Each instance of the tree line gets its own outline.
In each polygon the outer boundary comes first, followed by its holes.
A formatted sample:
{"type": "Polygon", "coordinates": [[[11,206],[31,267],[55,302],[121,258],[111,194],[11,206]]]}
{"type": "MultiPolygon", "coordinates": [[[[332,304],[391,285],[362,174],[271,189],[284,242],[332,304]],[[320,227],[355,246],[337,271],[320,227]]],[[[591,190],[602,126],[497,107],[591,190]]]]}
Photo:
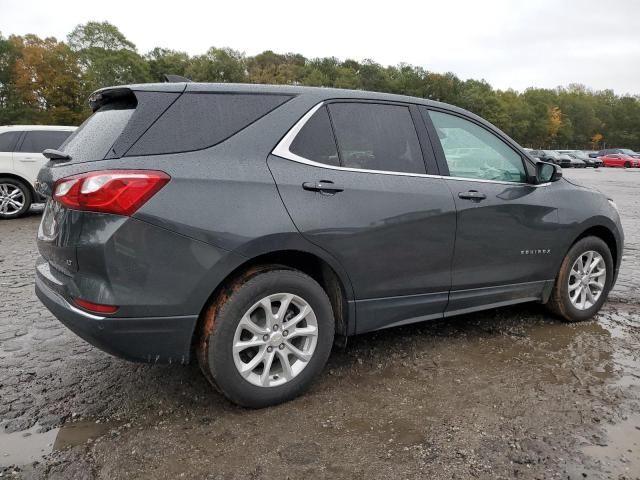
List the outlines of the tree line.
{"type": "Polygon", "coordinates": [[[640,150],[640,96],[617,95],[611,90],[594,91],[577,84],[552,89],[530,88],[523,92],[494,89],[484,80],[462,80],[453,73],[439,73],[404,63],[394,66],[384,66],[370,60],[340,60],[336,57],[308,58],[296,53],[279,54],[268,50],[251,57],[230,48],[209,48],[204,54],[191,56],[183,52],[158,47],[143,55],[114,25],[106,22],[89,22],[78,26],[62,41],[49,37],[44,39],[32,34],[4,37],[0,32],[0,124],[46,124],[79,125],[90,113],[87,100],[90,93],[99,88],[112,85],[161,81],[163,74],[177,74],[200,82],[239,82],[320,86],[389,92],[427,98],[453,104],[472,111],[496,125],[523,145],[538,148],[566,148],[597,149],[606,146],[640,150]]]}

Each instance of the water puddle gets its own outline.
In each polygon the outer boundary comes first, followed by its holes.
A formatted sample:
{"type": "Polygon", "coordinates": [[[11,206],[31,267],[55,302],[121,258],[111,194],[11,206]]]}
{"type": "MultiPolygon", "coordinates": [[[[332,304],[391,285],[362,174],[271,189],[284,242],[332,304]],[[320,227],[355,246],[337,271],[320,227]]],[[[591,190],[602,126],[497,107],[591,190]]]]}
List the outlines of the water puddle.
{"type": "Polygon", "coordinates": [[[640,415],[632,415],[624,422],[608,426],[606,429],[606,440],[600,445],[592,445],[584,448],[583,451],[586,455],[597,461],[600,465],[603,471],[611,477],[617,478],[618,477],[627,478],[631,474],[637,475],[640,471],[640,415]]]}
{"type": "Polygon", "coordinates": [[[113,425],[105,423],[97,423],[90,421],[81,421],[67,424],[60,429],[53,445],[53,450],[62,450],[67,448],[84,444],[90,439],[95,439],[107,433],[113,425]]]}
{"type": "Polygon", "coordinates": [[[84,444],[90,439],[95,439],[107,433],[112,426],[108,424],[91,421],[81,421],[66,424],[59,428],[55,428],[45,432],[38,432],[42,428],[37,424],[27,430],[11,433],[0,433],[0,467],[27,465],[40,460],[45,456],[55,451],[84,444]]]}
{"type": "MultiPolygon", "coordinates": [[[[629,475],[637,475],[640,471],[640,414],[632,414],[621,422],[605,426],[603,438],[598,444],[586,446],[582,450],[589,460],[602,470],[609,478],[630,478],[629,475]]],[[[624,390],[631,389],[637,389],[640,383],[640,357],[637,352],[626,348],[615,348],[612,357],[615,366],[617,378],[612,384],[624,390]]],[[[630,321],[625,315],[613,314],[608,318],[600,319],[599,323],[607,330],[612,339],[617,340],[628,338],[630,329],[635,328],[634,321],[630,321]]],[[[587,466],[582,466],[583,476],[592,472],[587,466]]]]}
{"type": "Polygon", "coordinates": [[[0,434],[0,467],[4,467],[14,465],[25,465],[39,460],[46,455],[52,452],[54,443],[59,429],[53,429],[43,433],[37,432],[41,427],[37,424],[27,430],[6,434],[0,434]]]}

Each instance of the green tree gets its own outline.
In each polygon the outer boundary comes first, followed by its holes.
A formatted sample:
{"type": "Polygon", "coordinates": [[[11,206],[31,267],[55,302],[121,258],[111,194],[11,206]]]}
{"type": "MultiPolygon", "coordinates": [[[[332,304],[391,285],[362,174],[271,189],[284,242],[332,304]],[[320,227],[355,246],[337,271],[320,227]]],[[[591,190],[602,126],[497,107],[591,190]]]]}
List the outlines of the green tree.
{"type": "Polygon", "coordinates": [[[458,97],[458,105],[473,112],[491,122],[495,123],[499,120],[500,104],[496,95],[491,86],[486,81],[468,80],[462,84],[460,93],[458,97]]]}
{"type": "Polygon", "coordinates": [[[115,26],[105,22],[89,22],[86,24],[77,26],[68,37],[69,46],[77,55],[83,72],[84,86],[84,93],[87,94],[96,89],[114,85],[148,82],[152,80],[149,64],[137,52],[133,43],[128,40],[115,26]]]}
{"type": "Polygon", "coordinates": [[[186,53],[173,50],[155,47],[151,52],[147,53],[144,57],[149,67],[149,73],[152,80],[158,82],[163,81],[163,76],[167,74],[185,76],[190,64],[190,56],[186,53]]]}
{"type": "Polygon", "coordinates": [[[15,92],[15,64],[19,54],[17,47],[14,42],[6,38],[0,33],[0,125],[15,123],[20,110],[24,109],[16,97],[15,92]]]}
{"type": "Polygon", "coordinates": [[[499,105],[498,116],[496,119],[496,125],[514,139],[518,139],[526,146],[532,146],[531,140],[528,136],[532,115],[531,109],[521,94],[513,90],[499,91],[496,94],[499,105]]]}
{"type": "Polygon", "coordinates": [[[136,51],[135,45],[131,42],[121,33],[117,27],[107,22],[100,22],[90,21],[83,25],[76,26],[72,32],[67,36],[69,46],[75,51],[86,50],[96,48],[107,50],[123,50],[121,49],[136,51]]]}
{"type": "Polygon", "coordinates": [[[194,57],[186,71],[186,76],[194,81],[207,82],[247,82],[246,59],[243,53],[229,48],[219,48],[211,47],[206,54],[194,57]]]}
{"type": "Polygon", "coordinates": [[[334,82],[334,87],[338,88],[353,89],[358,89],[360,86],[360,81],[357,72],[357,70],[353,68],[353,63],[349,62],[350,63],[344,62],[337,69],[336,76],[334,82]]]}
{"type": "Polygon", "coordinates": [[[252,83],[291,84],[299,83],[301,81],[306,60],[303,56],[292,54],[281,55],[268,50],[246,60],[248,81],[252,83]]]}

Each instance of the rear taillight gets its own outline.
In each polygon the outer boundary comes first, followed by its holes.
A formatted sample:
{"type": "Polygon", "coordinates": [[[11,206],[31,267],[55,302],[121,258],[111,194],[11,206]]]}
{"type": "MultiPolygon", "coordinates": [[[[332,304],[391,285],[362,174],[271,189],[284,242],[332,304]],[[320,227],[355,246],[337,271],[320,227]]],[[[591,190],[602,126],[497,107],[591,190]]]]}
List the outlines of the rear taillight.
{"type": "Polygon", "coordinates": [[[169,175],[161,171],[141,170],[109,170],[105,171],[95,171],[64,178],[56,182],[53,193],[53,198],[68,208],[73,209],[130,216],[167,183],[170,179],[169,175]]]}

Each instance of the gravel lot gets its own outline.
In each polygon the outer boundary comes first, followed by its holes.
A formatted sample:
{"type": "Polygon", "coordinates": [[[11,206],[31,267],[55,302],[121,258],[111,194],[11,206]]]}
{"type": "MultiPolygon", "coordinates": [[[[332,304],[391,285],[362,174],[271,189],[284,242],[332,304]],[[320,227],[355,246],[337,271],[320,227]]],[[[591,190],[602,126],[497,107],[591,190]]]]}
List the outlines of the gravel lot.
{"type": "Polygon", "coordinates": [[[37,255],[34,238],[40,217],[37,211],[25,219],[0,222],[0,476],[7,478],[104,479],[208,478],[212,479],[313,478],[351,479],[550,478],[640,478],[640,255],[639,170],[565,170],[566,176],[596,187],[615,199],[623,217],[627,242],[619,282],[596,320],[570,326],[551,317],[539,305],[526,305],[394,329],[354,338],[345,351],[334,351],[324,375],[305,396],[287,404],[254,412],[235,407],[211,390],[195,366],[156,366],[130,363],[102,353],[66,330],[38,302],[33,291],[33,265],[37,255]]]}

